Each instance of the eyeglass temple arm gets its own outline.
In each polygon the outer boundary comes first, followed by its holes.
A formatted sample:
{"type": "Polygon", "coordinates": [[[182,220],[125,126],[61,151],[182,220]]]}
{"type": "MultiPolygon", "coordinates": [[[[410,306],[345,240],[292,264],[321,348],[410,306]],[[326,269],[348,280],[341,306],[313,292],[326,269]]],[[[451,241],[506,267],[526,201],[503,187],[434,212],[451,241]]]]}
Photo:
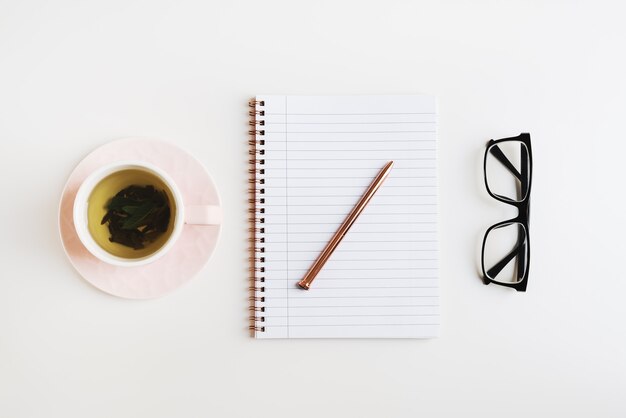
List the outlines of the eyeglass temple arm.
{"type": "MultiPolygon", "coordinates": [[[[495,278],[513,258],[517,255],[523,259],[525,251],[525,242],[523,241],[522,242],[518,241],[518,244],[514,247],[510,253],[506,255],[503,259],[487,271],[487,275],[492,278],[495,278]]],[[[524,265],[522,264],[520,269],[520,265],[518,263],[518,276],[519,278],[523,277],[524,269],[524,265]]],[[[521,240],[524,240],[522,236],[521,240]]]]}
{"type": "MultiPolygon", "coordinates": [[[[497,145],[493,145],[495,146],[490,147],[489,152],[500,162],[522,183],[524,183],[523,177],[514,166],[497,145]]],[[[523,151],[522,155],[526,154],[523,151]]]]}

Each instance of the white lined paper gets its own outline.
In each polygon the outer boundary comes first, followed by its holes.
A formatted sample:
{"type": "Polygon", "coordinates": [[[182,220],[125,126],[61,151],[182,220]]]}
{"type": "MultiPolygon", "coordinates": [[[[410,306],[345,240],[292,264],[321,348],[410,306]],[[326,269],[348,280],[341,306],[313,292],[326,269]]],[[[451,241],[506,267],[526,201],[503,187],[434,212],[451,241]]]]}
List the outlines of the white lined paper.
{"type": "Polygon", "coordinates": [[[264,153],[257,167],[264,169],[263,180],[257,191],[264,199],[260,238],[264,239],[263,265],[264,291],[256,294],[263,299],[265,332],[257,332],[257,338],[323,338],[346,337],[423,338],[437,336],[439,324],[436,157],[437,153],[435,99],[427,96],[258,96],[265,104],[263,147],[264,153]],[[300,290],[296,284],[306,272],[381,168],[390,160],[396,162],[387,180],[370,202],[318,276],[309,291],[300,290]]]}

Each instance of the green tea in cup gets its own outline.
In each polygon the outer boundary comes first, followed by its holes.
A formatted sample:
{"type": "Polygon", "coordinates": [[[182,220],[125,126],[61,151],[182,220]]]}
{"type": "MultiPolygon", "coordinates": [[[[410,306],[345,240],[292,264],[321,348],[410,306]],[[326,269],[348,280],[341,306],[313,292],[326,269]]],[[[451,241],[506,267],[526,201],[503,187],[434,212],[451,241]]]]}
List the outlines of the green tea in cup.
{"type": "Polygon", "coordinates": [[[173,225],[170,221],[171,215],[175,216],[175,209],[173,197],[166,184],[152,172],[139,169],[124,169],[110,174],[99,181],[93,189],[88,199],[87,210],[87,220],[89,232],[96,243],[107,252],[117,257],[133,259],[146,257],[157,251],[167,242],[173,230],[173,225]]]}

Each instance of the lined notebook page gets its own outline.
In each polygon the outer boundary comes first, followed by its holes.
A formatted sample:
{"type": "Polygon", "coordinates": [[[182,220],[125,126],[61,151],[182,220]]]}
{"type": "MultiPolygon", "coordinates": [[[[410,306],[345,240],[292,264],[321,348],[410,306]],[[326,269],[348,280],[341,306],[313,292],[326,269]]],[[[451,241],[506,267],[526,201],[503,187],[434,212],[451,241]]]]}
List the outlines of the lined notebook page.
{"type": "Polygon", "coordinates": [[[435,98],[426,96],[258,96],[264,103],[264,165],[264,211],[264,278],[265,332],[256,333],[258,338],[310,338],[357,337],[418,338],[433,337],[438,334],[439,314],[437,215],[436,107],[435,98]],[[295,285],[304,275],[383,166],[390,160],[396,162],[388,178],[362,213],[317,277],[309,291],[302,290],[295,285]]]}

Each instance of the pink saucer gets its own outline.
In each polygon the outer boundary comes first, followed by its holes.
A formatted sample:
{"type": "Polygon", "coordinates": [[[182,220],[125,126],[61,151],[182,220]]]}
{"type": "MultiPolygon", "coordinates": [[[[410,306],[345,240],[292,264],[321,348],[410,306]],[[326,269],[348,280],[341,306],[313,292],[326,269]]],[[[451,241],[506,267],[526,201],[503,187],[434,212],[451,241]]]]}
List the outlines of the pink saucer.
{"type": "Polygon", "coordinates": [[[96,149],[78,164],[67,181],[61,199],[59,214],[59,229],[65,251],[71,263],[87,281],[104,292],[124,298],[141,299],[160,297],[179,287],[191,279],[206,263],[215,249],[222,226],[208,225],[184,225],[182,233],[174,246],[161,258],[147,265],[138,267],[118,267],[104,263],[87,251],[80,241],[75,231],[72,214],[75,196],[82,181],[92,172],[102,165],[125,159],[141,160],[156,165],[169,174],[176,183],[182,194],[185,205],[221,205],[220,197],[213,181],[203,166],[191,155],[172,144],[156,140],[140,138],[128,138],[111,142],[96,149]]]}

